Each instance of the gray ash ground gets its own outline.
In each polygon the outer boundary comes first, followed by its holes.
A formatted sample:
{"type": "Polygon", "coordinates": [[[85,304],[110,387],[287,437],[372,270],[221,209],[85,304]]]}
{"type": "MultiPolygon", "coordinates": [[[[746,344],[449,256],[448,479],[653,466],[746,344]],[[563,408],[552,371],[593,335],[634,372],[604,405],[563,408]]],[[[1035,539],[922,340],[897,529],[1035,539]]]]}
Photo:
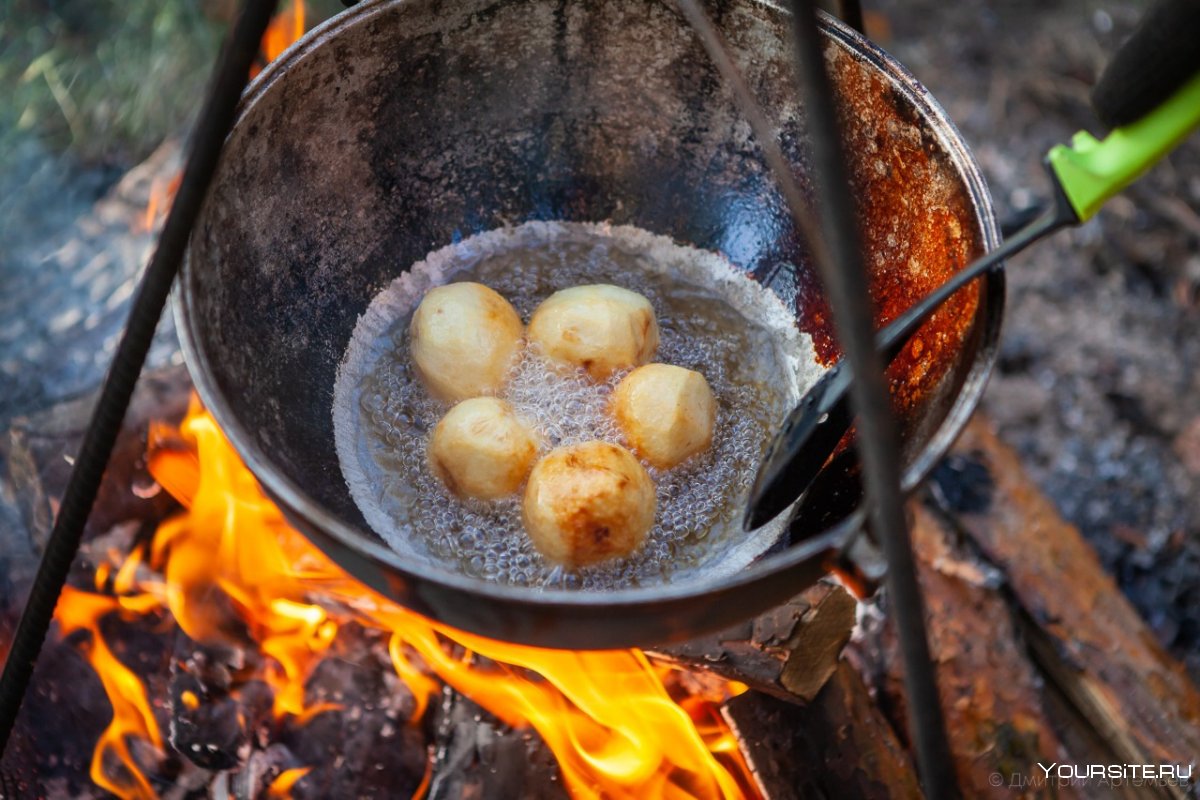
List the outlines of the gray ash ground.
{"type": "MultiPolygon", "coordinates": [[[[0,175],[0,322],[0,428],[18,416],[34,414],[69,398],[90,392],[99,385],[114,354],[142,270],[152,251],[155,236],[143,223],[144,211],[156,181],[164,183],[180,168],[179,144],[169,140],[145,161],[129,170],[115,183],[109,179],[110,166],[92,168],[68,163],[69,157],[29,149],[30,164],[20,174],[0,175]]],[[[170,312],[162,318],[147,362],[156,368],[182,361],[170,312]]]]}
{"type": "MultiPolygon", "coordinates": [[[[984,398],[984,408],[1065,517],[1082,529],[1109,571],[1166,645],[1200,677],[1200,358],[1200,134],[1196,134],[1168,159],[1087,224],[1038,245],[1010,262],[1008,301],[999,367],[984,398]]],[[[1144,4],[1085,2],[942,3],[929,0],[889,0],[867,5],[885,18],[891,34],[876,28],[877,40],[913,71],[943,105],[975,153],[989,183],[1001,218],[1048,195],[1041,159],[1049,147],[1080,129],[1103,131],[1088,104],[1088,91],[1109,57],[1135,23],[1144,4]]]]}

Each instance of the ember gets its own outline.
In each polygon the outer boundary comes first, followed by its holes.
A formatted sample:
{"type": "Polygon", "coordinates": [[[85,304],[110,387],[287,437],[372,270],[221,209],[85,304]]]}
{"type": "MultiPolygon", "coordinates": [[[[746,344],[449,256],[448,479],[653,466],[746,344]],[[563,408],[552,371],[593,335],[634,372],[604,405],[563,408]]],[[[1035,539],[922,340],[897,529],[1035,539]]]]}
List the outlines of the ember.
{"type": "MultiPolygon", "coordinates": [[[[732,734],[717,711],[720,703],[745,690],[743,684],[705,679],[700,689],[674,668],[653,664],[642,651],[566,652],[511,645],[448,629],[384,600],[354,581],[287,525],[279,510],[265,497],[212,418],[195,400],[180,428],[159,424],[151,426],[148,467],[163,488],[182,504],[185,511],[161,524],[142,556],[141,548],[96,570],[98,593],[68,589],[55,612],[61,634],[88,631],[80,646],[100,678],[114,711],[112,721],[96,745],[91,774],[96,783],[124,798],[158,796],[138,765],[145,762],[144,747],[135,759],[132,745],[142,741],[159,753],[166,747],[145,685],[111,652],[100,621],[111,614],[143,622],[162,634],[175,625],[202,651],[245,651],[244,664],[254,666],[254,681],[240,675],[229,695],[238,701],[237,722],[243,724],[260,698],[239,696],[253,686],[270,687],[269,713],[301,730],[322,715],[340,713],[340,703],[312,698],[314,676],[337,648],[342,630],[356,626],[390,637],[388,651],[395,672],[414,698],[408,725],[418,727],[443,681],[513,728],[535,730],[555,754],[563,783],[573,797],[726,798],[752,796],[756,793],[732,734]]],[[[198,683],[176,695],[177,713],[194,718],[225,699],[198,683]]],[[[276,769],[268,784],[270,796],[286,796],[302,786],[314,764],[276,769]]],[[[222,742],[193,742],[197,751],[222,742]]]]}

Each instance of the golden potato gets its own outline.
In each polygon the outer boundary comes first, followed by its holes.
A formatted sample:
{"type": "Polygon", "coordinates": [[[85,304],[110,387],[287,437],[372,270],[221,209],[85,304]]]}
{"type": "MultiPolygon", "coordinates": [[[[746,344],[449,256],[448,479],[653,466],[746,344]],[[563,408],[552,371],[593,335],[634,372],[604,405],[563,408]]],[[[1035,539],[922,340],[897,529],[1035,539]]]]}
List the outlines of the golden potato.
{"type": "Polygon", "coordinates": [[[538,450],[538,439],[535,433],[517,417],[509,403],[490,397],[480,397],[463,401],[450,410],[435,428],[430,441],[428,453],[431,469],[454,494],[483,499],[494,499],[514,494],[529,473],[538,450]]]}
{"type": "Polygon", "coordinates": [[[716,412],[716,401],[704,376],[697,372],[673,365],[651,364],[637,368],[624,377],[613,392],[610,402],[610,409],[627,443],[638,456],[660,469],[669,469],[711,446],[716,412]]]}
{"type": "Polygon", "coordinates": [[[450,402],[500,391],[522,346],[523,325],[514,308],[501,295],[479,283],[464,282],[435,287],[426,293],[412,317],[410,325],[410,343],[412,358],[418,374],[432,393],[441,399],[450,402]]]}
{"type": "Polygon", "coordinates": [[[620,446],[599,441],[557,448],[540,460],[531,473],[523,501],[525,527],[537,549],[550,560],[571,569],[630,554],[642,544],[654,521],[656,509],[655,487],[649,475],[633,455],[620,446]]]}
{"type": "Polygon", "coordinates": [[[632,291],[611,285],[597,284],[578,286],[556,292],[544,301],[533,314],[529,327],[529,340],[538,344],[545,355],[553,360],[582,367],[596,380],[603,380],[615,371],[644,364],[652,358],[658,347],[659,331],[652,307],[646,298],[632,291]]]}

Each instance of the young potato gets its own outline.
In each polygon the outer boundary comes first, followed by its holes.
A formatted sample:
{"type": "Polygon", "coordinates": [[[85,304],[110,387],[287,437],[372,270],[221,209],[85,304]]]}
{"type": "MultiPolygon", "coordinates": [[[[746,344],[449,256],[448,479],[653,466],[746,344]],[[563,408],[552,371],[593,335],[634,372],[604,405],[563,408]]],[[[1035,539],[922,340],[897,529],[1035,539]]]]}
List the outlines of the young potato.
{"type": "Polygon", "coordinates": [[[553,450],[536,464],[527,484],[523,502],[523,514],[526,529],[537,549],[550,560],[571,569],[630,554],[642,544],[654,521],[656,509],[655,487],[648,473],[632,454],[620,446],[599,440],[553,450]]]}
{"type": "Polygon", "coordinates": [[[644,364],[652,358],[659,344],[659,331],[652,307],[646,298],[632,291],[611,285],[597,284],[578,286],[559,291],[547,298],[534,312],[529,325],[529,340],[537,343],[545,355],[553,360],[582,367],[596,380],[604,380],[615,371],[644,364]]]}
{"type": "Polygon", "coordinates": [[[711,445],[716,413],[716,401],[704,376],[697,372],[673,365],[651,364],[635,369],[622,379],[611,396],[610,409],[627,443],[638,456],[660,469],[668,469],[705,450],[711,445]]]}
{"type": "Polygon", "coordinates": [[[494,394],[502,389],[509,371],[522,347],[523,326],[515,310],[507,300],[491,289],[479,283],[464,282],[435,287],[427,292],[412,317],[410,325],[410,348],[415,367],[428,389],[440,399],[452,402],[484,394],[494,394]]]}
{"type": "Polygon", "coordinates": [[[435,428],[430,441],[428,455],[431,468],[454,494],[482,499],[496,499],[516,493],[529,473],[538,451],[539,442],[536,434],[517,417],[507,402],[489,397],[480,397],[463,401],[450,410],[435,428]]]}

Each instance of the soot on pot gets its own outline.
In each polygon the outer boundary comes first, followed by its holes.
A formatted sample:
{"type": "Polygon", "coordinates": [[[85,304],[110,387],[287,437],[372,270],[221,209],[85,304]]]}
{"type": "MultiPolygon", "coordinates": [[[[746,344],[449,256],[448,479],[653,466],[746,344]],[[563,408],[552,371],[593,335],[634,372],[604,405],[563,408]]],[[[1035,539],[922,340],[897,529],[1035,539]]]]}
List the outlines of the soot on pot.
{"type": "MultiPolygon", "coordinates": [[[[794,316],[778,297],[740,272],[718,254],[683,246],[636,228],[589,224],[533,222],[476,235],[430,254],[382,290],[359,321],[338,372],[333,408],[339,463],[352,495],[371,527],[398,552],[475,577],[521,585],[597,589],[653,584],[718,561],[723,569],[740,568],[778,538],[779,529],[764,531],[748,543],[740,530],[740,512],[766,444],[789,407],[820,373],[810,339],[797,330],[794,316]],[[659,509],[645,545],[629,557],[568,572],[539,555],[523,529],[520,496],[485,502],[454,497],[428,468],[427,447],[433,428],[451,406],[433,397],[415,374],[409,355],[408,322],[421,297],[432,286],[462,280],[481,282],[507,298],[526,322],[540,302],[557,290],[582,284],[612,283],[645,295],[654,307],[662,338],[654,361],[695,369],[707,378],[719,406],[710,450],[670,470],[651,469],[659,509]]],[[[609,396],[625,371],[598,383],[582,372],[564,374],[529,346],[515,364],[502,395],[540,436],[545,449],[597,439],[619,443],[621,436],[607,409],[609,396]]]]}

